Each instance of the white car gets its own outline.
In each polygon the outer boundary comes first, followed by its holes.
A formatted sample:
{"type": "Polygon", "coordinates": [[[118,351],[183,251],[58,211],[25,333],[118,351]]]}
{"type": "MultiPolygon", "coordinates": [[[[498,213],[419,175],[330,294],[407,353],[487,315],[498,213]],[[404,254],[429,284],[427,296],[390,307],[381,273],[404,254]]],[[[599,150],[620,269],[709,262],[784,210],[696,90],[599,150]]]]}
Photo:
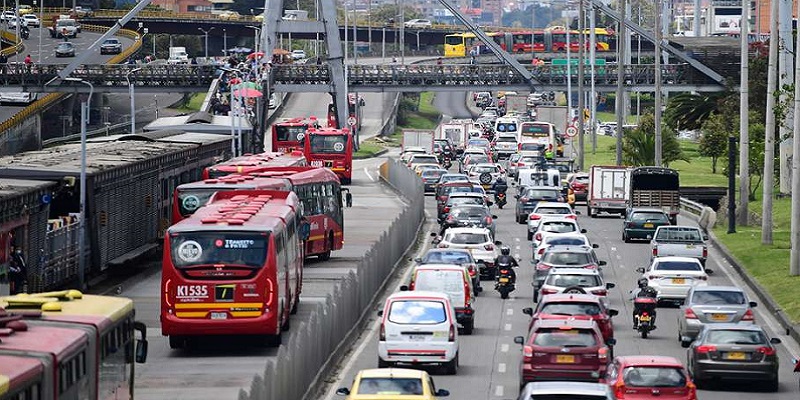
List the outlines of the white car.
{"type": "Polygon", "coordinates": [[[473,227],[464,227],[462,228],[450,228],[446,230],[441,238],[434,241],[434,244],[438,244],[438,248],[468,249],[474,258],[479,264],[480,273],[482,277],[494,277],[495,267],[494,263],[496,258],[499,254],[496,247],[502,244],[500,241],[493,241],[490,229],[473,227]]]}
{"type": "Polygon", "coordinates": [[[19,24],[23,26],[27,26],[27,23],[22,17],[18,18],[16,16],[12,16],[6,19],[9,29],[16,29],[19,24]]]}
{"type": "Polygon", "coordinates": [[[534,246],[538,247],[539,244],[542,239],[542,235],[546,232],[567,233],[586,233],[586,229],[581,229],[577,221],[573,219],[565,218],[548,218],[541,222],[534,233],[531,237],[534,246]]]}
{"type": "Polygon", "coordinates": [[[550,218],[564,218],[577,220],[577,212],[569,204],[560,202],[539,202],[528,216],[527,224],[528,240],[532,240],[532,236],[538,229],[539,224],[544,220],[550,218]]]}
{"type": "Polygon", "coordinates": [[[413,20],[406,21],[404,25],[405,25],[406,28],[415,29],[421,29],[428,28],[432,27],[432,23],[430,20],[424,19],[411,19],[413,20]]]}
{"type": "Polygon", "coordinates": [[[472,166],[468,169],[467,174],[470,180],[470,181],[483,185],[491,185],[500,177],[504,175],[504,171],[500,165],[492,163],[480,163],[472,166]],[[485,174],[488,174],[488,178],[485,174]]]}
{"type": "Polygon", "coordinates": [[[638,268],[637,271],[642,273],[644,278],[648,278],[648,285],[653,288],[658,292],[657,299],[660,301],[676,301],[681,302],[685,300],[690,289],[695,286],[704,286],[708,284],[708,274],[713,271],[704,268],[698,259],[686,257],[656,257],[652,262],[648,268],[638,268]]]}
{"type": "Polygon", "coordinates": [[[381,318],[378,346],[378,368],[386,368],[400,363],[409,364],[428,364],[443,365],[449,375],[457,374],[459,345],[455,308],[447,294],[427,291],[402,291],[390,295],[385,302],[384,309],[378,314],[381,318]]]}
{"type": "Polygon", "coordinates": [[[41,23],[40,22],[40,21],[35,14],[26,14],[22,16],[23,22],[24,20],[28,27],[39,27],[41,23]]]}
{"type": "Polygon", "coordinates": [[[291,54],[292,59],[295,60],[301,60],[307,58],[305,51],[301,49],[297,49],[299,50],[293,50],[291,54]]]}
{"type": "Polygon", "coordinates": [[[429,154],[413,154],[409,159],[407,163],[408,167],[413,169],[414,166],[420,164],[433,164],[438,165],[438,159],[435,155],[429,154]]]}
{"type": "Polygon", "coordinates": [[[599,246],[595,244],[591,244],[588,238],[582,234],[570,233],[542,232],[542,239],[537,247],[533,247],[532,259],[536,264],[540,260],[547,249],[554,246],[589,246],[593,248],[598,248],[599,246]]]}
{"type": "Polygon", "coordinates": [[[407,165],[410,160],[414,155],[421,154],[427,154],[425,149],[423,148],[415,148],[409,147],[404,150],[400,157],[400,160],[402,163],[407,165]]]}
{"type": "Polygon", "coordinates": [[[576,268],[558,268],[550,271],[540,289],[539,297],[546,295],[561,293],[572,294],[578,294],[585,293],[605,297],[608,293],[608,289],[615,287],[615,283],[605,283],[598,270],[594,269],[576,268]]]}

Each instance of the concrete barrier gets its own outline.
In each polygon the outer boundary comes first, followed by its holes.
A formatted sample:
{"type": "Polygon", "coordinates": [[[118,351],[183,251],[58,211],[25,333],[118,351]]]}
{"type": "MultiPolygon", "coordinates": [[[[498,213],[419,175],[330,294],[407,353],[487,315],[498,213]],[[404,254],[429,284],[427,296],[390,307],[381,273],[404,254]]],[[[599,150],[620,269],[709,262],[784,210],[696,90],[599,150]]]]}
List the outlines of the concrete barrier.
{"type": "Polygon", "coordinates": [[[318,303],[308,319],[295,325],[291,337],[265,365],[264,373],[255,376],[248,390],[240,389],[239,400],[290,400],[315,399],[317,384],[326,379],[344,355],[350,342],[363,330],[373,300],[382,291],[387,277],[393,272],[407,250],[415,241],[424,218],[424,191],[422,183],[415,173],[391,158],[381,168],[381,178],[406,198],[406,205],[390,226],[357,263],[357,268],[338,283],[324,301],[318,303]]]}

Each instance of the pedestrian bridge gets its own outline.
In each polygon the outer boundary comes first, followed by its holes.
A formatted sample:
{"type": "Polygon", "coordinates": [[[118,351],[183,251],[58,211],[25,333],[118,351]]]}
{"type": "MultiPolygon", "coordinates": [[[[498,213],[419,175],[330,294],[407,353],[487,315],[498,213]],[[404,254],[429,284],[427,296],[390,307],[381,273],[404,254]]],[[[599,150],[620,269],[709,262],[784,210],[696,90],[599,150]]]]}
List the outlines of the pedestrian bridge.
{"type": "MultiPolygon", "coordinates": [[[[547,65],[539,67],[528,66],[535,81],[529,82],[514,72],[511,67],[503,65],[428,64],[412,65],[391,64],[387,65],[352,65],[347,68],[348,90],[362,92],[478,91],[489,90],[523,90],[566,91],[568,82],[566,66],[547,65]]],[[[93,84],[95,93],[127,92],[129,76],[138,93],[206,91],[214,78],[223,73],[218,67],[207,65],[82,65],[69,76],[93,84]]],[[[74,81],[59,81],[58,74],[66,65],[48,65],[28,66],[13,64],[0,72],[0,83],[6,89],[36,93],[59,92],[88,92],[88,86],[74,81]]],[[[270,83],[271,89],[280,92],[332,92],[331,77],[327,65],[277,65],[272,68],[270,83]]],[[[662,64],[662,81],[664,91],[720,91],[724,88],[687,64],[662,64]]],[[[655,65],[637,64],[624,66],[624,87],[626,91],[654,92],[655,87],[655,65]]],[[[597,68],[594,79],[596,90],[603,92],[616,91],[618,65],[608,64],[597,68]]],[[[570,70],[572,87],[578,87],[577,66],[570,70]]],[[[592,80],[587,67],[584,84],[590,85],[592,80]]]]}

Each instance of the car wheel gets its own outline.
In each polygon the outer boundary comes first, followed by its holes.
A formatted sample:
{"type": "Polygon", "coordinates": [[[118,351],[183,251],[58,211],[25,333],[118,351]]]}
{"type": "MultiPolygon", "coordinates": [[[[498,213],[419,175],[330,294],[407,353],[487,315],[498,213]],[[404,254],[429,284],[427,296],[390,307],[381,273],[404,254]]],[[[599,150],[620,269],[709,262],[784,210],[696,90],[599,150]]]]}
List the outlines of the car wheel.
{"type": "Polygon", "coordinates": [[[471,335],[473,334],[474,326],[474,321],[469,321],[469,322],[464,324],[464,328],[463,331],[465,335],[471,335]]]}
{"type": "Polygon", "coordinates": [[[538,302],[538,297],[539,293],[537,289],[535,288],[534,287],[533,296],[533,302],[536,303],[538,302]]]}
{"type": "Polygon", "coordinates": [[[445,373],[448,375],[455,375],[457,374],[458,366],[458,352],[455,357],[449,362],[448,361],[445,365],[445,373]]]}
{"type": "Polygon", "coordinates": [[[772,392],[777,392],[779,389],[779,380],[776,376],[776,378],[770,381],[765,384],[766,390],[772,392]]]}
{"type": "Polygon", "coordinates": [[[181,349],[185,346],[186,342],[186,341],[185,337],[181,336],[174,335],[170,335],[169,338],[169,345],[171,349],[181,349]]]}
{"type": "Polygon", "coordinates": [[[533,237],[533,235],[529,230],[527,233],[527,239],[528,241],[532,241],[533,237]]]}
{"type": "Polygon", "coordinates": [[[626,235],[624,231],[623,230],[622,238],[625,243],[631,243],[631,239],[626,235]]]}

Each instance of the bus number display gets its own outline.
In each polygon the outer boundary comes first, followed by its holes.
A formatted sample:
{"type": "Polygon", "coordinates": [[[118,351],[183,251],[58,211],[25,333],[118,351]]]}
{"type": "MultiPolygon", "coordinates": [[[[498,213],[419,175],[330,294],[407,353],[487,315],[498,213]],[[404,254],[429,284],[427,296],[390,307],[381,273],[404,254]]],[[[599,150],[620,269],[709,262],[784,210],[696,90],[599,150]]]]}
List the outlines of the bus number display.
{"type": "Polygon", "coordinates": [[[206,285],[177,285],[177,298],[189,298],[208,297],[208,289],[206,285]]]}
{"type": "Polygon", "coordinates": [[[323,160],[313,160],[310,162],[310,166],[319,168],[323,167],[323,160]]]}

